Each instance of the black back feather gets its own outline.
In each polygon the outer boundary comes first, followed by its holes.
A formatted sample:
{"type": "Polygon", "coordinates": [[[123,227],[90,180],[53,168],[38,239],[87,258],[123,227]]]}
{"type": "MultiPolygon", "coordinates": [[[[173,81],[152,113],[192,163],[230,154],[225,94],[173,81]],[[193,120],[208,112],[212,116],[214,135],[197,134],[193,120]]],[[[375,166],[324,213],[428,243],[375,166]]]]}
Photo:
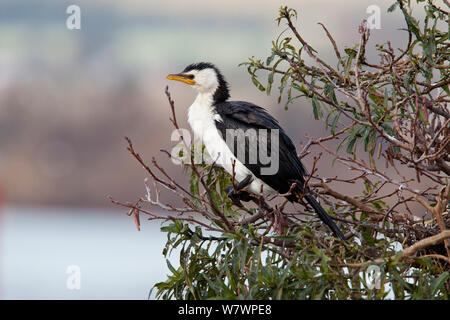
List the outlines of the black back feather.
{"type": "Polygon", "coordinates": [[[260,162],[258,156],[258,162],[254,164],[247,162],[250,153],[259,154],[259,148],[263,147],[268,154],[272,153],[270,140],[268,140],[266,146],[262,146],[257,143],[249,143],[247,138],[245,142],[245,159],[239,159],[236,146],[236,141],[226,141],[227,144],[231,143],[234,145],[229,145],[235,156],[257,177],[274,189],[281,193],[287,193],[294,182],[297,186],[292,190],[292,194],[287,197],[289,201],[296,202],[303,196],[314,209],[320,218],[332,231],[340,239],[345,240],[345,236],[326,212],[310,193],[309,188],[304,189],[305,179],[307,172],[297,155],[295,146],[289,137],[280,126],[277,120],[270,115],[262,108],[251,103],[242,101],[230,101],[216,104],[214,109],[221,117],[222,121],[215,121],[216,127],[223,137],[226,137],[226,129],[241,129],[245,130],[252,129],[259,130],[257,129],[279,130],[279,136],[278,152],[279,158],[279,168],[275,175],[261,175],[261,168],[265,166],[260,162]]]}
{"type": "MultiPolygon", "coordinates": [[[[279,124],[277,120],[260,107],[251,103],[242,101],[230,101],[226,102],[215,104],[215,111],[221,116],[222,120],[215,123],[217,128],[225,139],[227,129],[242,129],[245,131],[249,129],[255,129],[258,133],[258,129],[265,129],[269,130],[268,140],[266,146],[258,146],[258,144],[246,142],[245,149],[246,157],[243,162],[245,166],[249,168],[252,173],[273,188],[281,193],[285,193],[289,191],[290,186],[295,182],[299,190],[302,190],[306,170],[300,160],[297,156],[295,147],[292,141],[279,124]],[[263,165],[259,160],[259,152],[258,148],[262,147],[267,148],[267,154],[272,154],[271,150],[270,131],[274,129],[278,130],[279,138],[278,145],[279,167],[278,172],[274,175],[261,175],[261,168],[270,165],[263,165]],[[256,164],[251,164],[246,161],[249,153],[258,154],[258,160],[256,164]]],[[[226,142],[235,144],[238,141],[228,141],[226,142]]],[[[235,154],[237,149],[233,145],[233,150],[235,154]]],[[[293,201],[295,197],[291,197],[293,201]]]]}

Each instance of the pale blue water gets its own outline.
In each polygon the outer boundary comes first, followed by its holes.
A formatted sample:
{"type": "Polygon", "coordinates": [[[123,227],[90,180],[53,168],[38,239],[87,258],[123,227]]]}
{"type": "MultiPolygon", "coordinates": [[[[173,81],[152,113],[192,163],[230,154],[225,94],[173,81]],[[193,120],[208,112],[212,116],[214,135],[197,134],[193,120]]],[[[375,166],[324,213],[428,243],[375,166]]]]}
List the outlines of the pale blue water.
{"type": "Polygon", "coordinates": [[[124,211],[115,210],[65,208],[41,208],[7,207],[0,211],[0,298],[5,299],[147,299],[151,287],[157,282],[165,279],[167,272],[166,264],[161,252],[165,242],[165,235],[159,231],[160,224],[141,219],[142,229],[137,232],[133,219],[125,215],[124,211]],[[65,272],[70,265],[80,266],[80,290],[69,290],[66,285],[69,275],[65,272]]]}

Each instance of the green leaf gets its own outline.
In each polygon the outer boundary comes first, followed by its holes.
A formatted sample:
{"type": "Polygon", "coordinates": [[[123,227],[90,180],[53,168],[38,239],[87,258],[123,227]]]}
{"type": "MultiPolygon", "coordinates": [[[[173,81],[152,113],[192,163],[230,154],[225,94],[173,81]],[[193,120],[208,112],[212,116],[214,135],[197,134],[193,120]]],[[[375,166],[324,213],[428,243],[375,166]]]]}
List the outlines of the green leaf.
{"type": "Polygon", "coordinates": [[[392,12],[396,9],[397,5],[397,3],[395,3],[391,5],[387,10],[387,12],[392,12]]]}
{"type": "Polygon", "coordinates": [[[272,50],[272,54],[266,59],[266,65],[269,66],[273,60],[276,54],[274,50],[272,50]]]}
{"type": "Polygon", "coordinates": [[[367,245],[371,247],[375,245],[376,241],[376,239],[371,235],[371,231],[370,229],[366,229],[361,233],[364,239],[367,243],[367,245]]]}
{"type": "Polygon", "coordinates": [[[271,90],[273,81],[274,79],[274,74],[275,72],[273,71],[268,74],[268,81],[267,81],[268,83],[266,89],[267,96],[268,95],[270,95],[271,90]]]}
{"type": "Polygon", "coordinates": [[[330,131],[333,136],[335,133],[335,129],[340,117],[342,113],[340,112],[338,112],[335,116],[331,124],[331,126],[330,131]]]}
{"type": "Polygon", "coordinates": [[[255,86],[261,91],[265,91],[265,89],[263,85],[255,78],[257,77],[252,77],[252,81],[255,86]]]}
{"type": "Polygon", "coordinates": [[[431,288],[432,296],[436,296],[437,295],[439,290],[442,290],[445,285],[445,282],[450,279],[450,273],[448,272],[444,272],[438,277],[433,279],[432,281],[431,288]]]}
{"type": "Polygon", "coordinates": [[[332,100],[335,104],[338,104],[335,93],[334,89],[334,85],[330,83],[328,83],[325,88],[325,92],[326,96],[332,100]]]}
{"type": "Polygon", "coordinates": [[[322,113],[320,104],[317,99],[316,96],[313,96],[312,99],[311,103],[312,103],[314,118],[317,120],[321,118],[322,117],[322,113]]]}

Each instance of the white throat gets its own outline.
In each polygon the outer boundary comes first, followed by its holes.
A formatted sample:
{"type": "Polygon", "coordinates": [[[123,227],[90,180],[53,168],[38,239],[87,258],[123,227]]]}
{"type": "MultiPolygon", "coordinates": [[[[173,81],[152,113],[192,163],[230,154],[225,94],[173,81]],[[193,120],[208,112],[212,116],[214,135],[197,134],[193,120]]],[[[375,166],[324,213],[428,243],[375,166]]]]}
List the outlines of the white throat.
{"type": "Polygon", "coordinates": [[[188,122],[194,132],[197,139],[202,139],[207,129],[212,129],[216,130],[214,122],[217,118],[218,121],[221,117],[214,112],[213,103],[213,95],[209,92],[199,92],[196,98],[193,103],[188,110],[188,122]]]}

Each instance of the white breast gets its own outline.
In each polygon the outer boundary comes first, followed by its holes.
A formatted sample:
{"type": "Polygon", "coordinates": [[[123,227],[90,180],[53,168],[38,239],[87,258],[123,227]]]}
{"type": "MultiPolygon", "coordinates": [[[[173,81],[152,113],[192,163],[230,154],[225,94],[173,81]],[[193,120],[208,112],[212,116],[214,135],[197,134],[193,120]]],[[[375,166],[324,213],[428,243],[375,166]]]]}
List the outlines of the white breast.
{"type": "Polygon", "coordinates": [[[276,191],[252,174],[250,170],[236,158],[229,148],[216,127],[215,121],[222,121],[221,116],[214,112],[212,106],[213,100],[211,94],[202,94],[200,93],[188,111],[188,122],[192,129],[196,138],[204,145],[212,160],[223,167],[228,173],[232,175],[233,169],[233,161],[235,164],[235,179],[239,182],[243,180],[249,175],[253,177],[252,182],[249,186],[249,191],[256,194],[260,194],[262,185],[263,194],[274,193],[276,191]]]}

